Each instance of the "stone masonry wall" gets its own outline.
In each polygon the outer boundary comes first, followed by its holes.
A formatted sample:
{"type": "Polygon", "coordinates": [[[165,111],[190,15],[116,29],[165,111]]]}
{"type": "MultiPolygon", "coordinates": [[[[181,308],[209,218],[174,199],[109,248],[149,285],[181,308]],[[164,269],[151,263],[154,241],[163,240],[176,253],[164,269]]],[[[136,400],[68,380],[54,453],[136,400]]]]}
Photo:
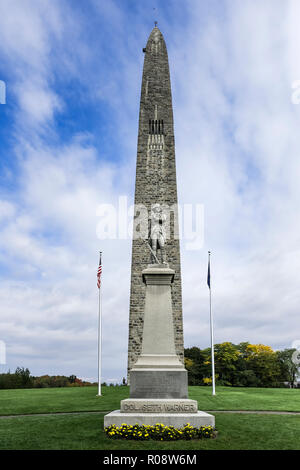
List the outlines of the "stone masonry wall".
{"type": "MultiPolygon", "coordinates": [[[[172,205],[177,203],[177,192],[175,158],[175,150],[172,101],[169,68],[167,51],[164,38],[156,26],[151,33],[145,51],[140,107],[136,173],[135,204],[144,204],[150,212],[152,204],[156,203],[172,205]]],[[[144,241],[140,239],[133,239],[132,248],[131,282],[129,328],[128,363],[128,373],[141,352],[145,295],[145,287],[142,281],[141,271],[150,263],[150,253],[144,241]]],[[[174,230],[178,232],[177,212],[175,216],[171,216],[170,233],[171,237],[166,243],[166,250],[167,260],[171,268],[175,270],[175,278],[172,287],[172,297],[176,351],[183,362],[183,334],[180,253],[179,240],[174,238],[174,230]]]]}

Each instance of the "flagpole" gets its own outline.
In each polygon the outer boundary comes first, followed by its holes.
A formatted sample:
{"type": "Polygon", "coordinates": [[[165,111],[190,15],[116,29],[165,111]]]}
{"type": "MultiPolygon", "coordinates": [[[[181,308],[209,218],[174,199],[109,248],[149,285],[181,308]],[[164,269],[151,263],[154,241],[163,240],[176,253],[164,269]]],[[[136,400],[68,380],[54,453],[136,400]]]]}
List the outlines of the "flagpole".
{"type": "Polygon", "coordinates": [[[212,307],[211,296],[211,292],[210,271],[210,257],[211,253],[212,252],[208,251],[209,259],[209,265],[208,263],[209,269],[209,284],[210,304],[210,326],[211,346],[211,353],[212,373],[212,395],[215,396],[215,374],[214,353],[214,339],[213,322],[212,307]]]}
{"type": "MultiPolygon", "coordinates": [[[[98,302],[99,300],[98,311],[98,396],[101,396],[101,359],[102,339],[102,328],[101,301],[101,286],[102,278],[100,284],[98,291],[99,289],[99,297],[98,302]]],[[[101,265],[101,261],[102,253],[101,251],[100,254],[99,266],[101,265]]]]}

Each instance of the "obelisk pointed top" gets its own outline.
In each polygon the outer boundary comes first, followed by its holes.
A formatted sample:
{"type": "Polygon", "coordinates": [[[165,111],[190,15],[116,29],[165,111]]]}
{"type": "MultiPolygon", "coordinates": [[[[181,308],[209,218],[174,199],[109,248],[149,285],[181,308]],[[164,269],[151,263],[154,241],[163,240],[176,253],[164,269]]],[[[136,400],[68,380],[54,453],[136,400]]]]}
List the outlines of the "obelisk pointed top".
{"type": "Polygon", "coordinates": [[[150,34],[147,42],[148,46],[150,43],[158,44],[161,40],[162,43],[165,43],[163,35],[159,28],[157,26],[157,22],[155,22],[155,25],[150,34]]]}

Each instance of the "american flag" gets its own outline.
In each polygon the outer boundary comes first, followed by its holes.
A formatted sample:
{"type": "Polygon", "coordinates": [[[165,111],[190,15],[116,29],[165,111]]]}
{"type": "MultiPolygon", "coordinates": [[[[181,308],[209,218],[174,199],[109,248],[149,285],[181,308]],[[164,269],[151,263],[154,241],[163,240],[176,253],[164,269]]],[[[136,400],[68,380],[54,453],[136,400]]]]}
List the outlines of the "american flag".
{"type": "Polygon", "coordinates": [[[100,251],[99,268],[98,266],[97,277],[97,285],[98,289],[100,289],[101,281],[102,266],[101,261],[101,257],[102,253],[100,251]]]}

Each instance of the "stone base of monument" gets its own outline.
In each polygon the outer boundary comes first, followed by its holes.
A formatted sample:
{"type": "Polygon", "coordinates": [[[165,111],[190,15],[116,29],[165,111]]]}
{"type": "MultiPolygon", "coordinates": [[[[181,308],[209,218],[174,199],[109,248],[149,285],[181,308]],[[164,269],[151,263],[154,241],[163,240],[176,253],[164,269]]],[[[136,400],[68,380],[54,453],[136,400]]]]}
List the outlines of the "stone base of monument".
{"type": "Polygon", "coordinates": [[[215,417],[203,411],[198,411],[195,413],[122,413],[119,409],[110,413],[104,417],[104,427],[107,427],[113,424],[120,427],[122,424],[133,425],[137,424],[142,425],[155,425],[162,422],[165,426],[173,426],[176,428],[183,428],[188,422],[192,427],[210,426],[214,427],[215,423],[215,417]]]}
{"type": "Polygon", "coordinates": [[[198,409],[198,404],[196,400],[186,399],[144,399],[135,399],[129,398],[121,401],[121,413],[139,413],[137,412],[146,413],[179,413],[177,412],[186,413],[197,413],[198,409]]]}
{"type": "Polygon", "coordinates": [[[177,370],[167,369],[144,369],[142,370],[138,369],[132,370],[130,374],[130,397],[133,398],[181,398],[183,399],[188,398],[187,383],[187,372],[184,368],[177,370]]]}
{"type": "Polygon", "coordinates": [[[194,427],[211,426],[215,426],[215,417],[209,414],[198,410],[198,404],[196,400],[186,399],[134,399],[130,398],[121,401],[121,409],[111,412],[104,417],[104,427],[112,425],[120,426],[124,424],[132,425],[136,424],[143,425],[154,425],[158,423],[162,423],[166,426],[173,426],[177,428],[181,428],[188,423],[194,427]]]}
{"type": "Polygon", "coordinates": [[[215,427],[215,417],[199,410],[197,401],[188,399],[188,387],[187,372],[175,352],[174,332],[171,293],[171,285],[173,281],[175,272],[166,265],[150,265],[142,273],[146,288],[142,352],[130,373],[130,398],[121,401],[121,409],[111,412],[104,417],[104,427],[112,425],[121,426],[122,424],[133,425],[155,425],[159,423],[177,428],[181,428],[188,423],[194,427],[209,426],[215,427]]]}

